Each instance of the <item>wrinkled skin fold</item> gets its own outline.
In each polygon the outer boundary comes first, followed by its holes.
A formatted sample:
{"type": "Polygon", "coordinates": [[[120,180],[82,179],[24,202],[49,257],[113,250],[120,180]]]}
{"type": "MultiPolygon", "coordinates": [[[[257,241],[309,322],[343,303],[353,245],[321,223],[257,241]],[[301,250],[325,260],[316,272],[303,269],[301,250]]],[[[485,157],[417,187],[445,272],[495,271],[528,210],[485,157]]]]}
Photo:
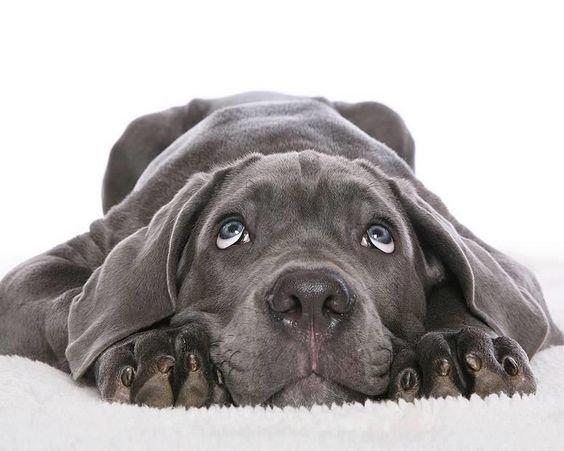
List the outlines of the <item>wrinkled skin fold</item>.
{"type": "Polygon", "coordinates": [[[163,407],[173,405],[196,407],[213,404],[305,406],[389,398],[505,393],[533,393],[536,385],[527,359],[546,346],[563,343],[562,335],[552,321],[539,286],[530,271],[482,241],[454,219],[440,199],[415,178],[413,141],[399,115],[375,102],[351,104],[265,93],[251,93],[222,99],[201,100],[135,120],[112,149],[104,182],[104,217],[93,222],[89,231],[15,268],[0,284],[0,352],[36,358],[98,385],[104,399],[163,407]],[[222,248],[218,239],[230,220],[244,231],[244,239],[222,248]],[[375,224],[392,234],[393,247],[375,247],[366,233],[375,224]]]}

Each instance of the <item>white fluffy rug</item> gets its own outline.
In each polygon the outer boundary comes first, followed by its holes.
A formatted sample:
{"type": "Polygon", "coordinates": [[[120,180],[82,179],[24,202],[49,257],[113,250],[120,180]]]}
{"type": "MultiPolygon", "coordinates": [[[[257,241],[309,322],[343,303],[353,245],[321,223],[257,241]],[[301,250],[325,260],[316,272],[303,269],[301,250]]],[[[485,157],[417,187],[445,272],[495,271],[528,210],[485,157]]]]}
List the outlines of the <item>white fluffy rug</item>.
{"type": "MultiPolygon", "coordinates": [[[[68,376],[43,364],[16,357],[0,357],[0,450],[29,449],[65,450],[88,449],[104,450],[181,449],[197,450],[238,449],[244,450],[265,449],[292,451],[299,449],[437,449],[551,449],[564,448],[564,347],[550,348],[534,357],[532,364],[538,381],[538,392],[535,396],[514,398],[491,396],[485,400],[456,398],[417,401],[413,404],[388,402],[330,408],[317,407],[309,411],[304,409],[220,408],[193,410],[176,409],[160,410],[134,406],[112,405],[100,401],[94,390],[74,384],[68,376]]],[[[564,261],[558,258],[518,258],[535,271],[542,283],[553,315],[559,325],[564,328],[564,261]]]]}

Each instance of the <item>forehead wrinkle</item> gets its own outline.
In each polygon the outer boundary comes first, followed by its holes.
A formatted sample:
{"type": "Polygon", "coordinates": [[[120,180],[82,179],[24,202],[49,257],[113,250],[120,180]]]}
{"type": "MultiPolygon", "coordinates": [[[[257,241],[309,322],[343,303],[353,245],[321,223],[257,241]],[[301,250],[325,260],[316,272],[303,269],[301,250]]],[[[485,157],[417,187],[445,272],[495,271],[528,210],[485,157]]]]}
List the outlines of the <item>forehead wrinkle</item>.
{"type": "MultiPolygon", "coordinates": [[[[229,194],[230,197],[235,197],[250,202],[260,203],[273,205],[278,204],[286,208],[294,203],[299,204],[293,200],[306,200],[310,198],[311,194],[317,191],[317,183],[319,176],[319,171],[310,171],[304,178],[304,167],[295,159],[289,159],[276,162],[281,164],[274,164],[258,169],[258,175],[250,176],[243,180],[240,180],[235,187],[231,187],[229,194]]],[[[240,176],[244,177],[245,173],[240,176]]]]}
{"type": "Polygon", "coordinates": [[[360,177],[358,173],[348,170],[341,170],[329,175],[332,176],[323,182],[322,188],[325,188],[340,200],[360,203],[364,202],[391,213],[397,213],[397,209],[394,202],[391,201],[391,191],[387,189],[386,185],[382,184],[378,181],[369,182],[364,178],[360,177]]]}
{"type": "MultiPolygon", "coordinates": [[[[219,193],[225,202],[218,203],[218,207],[240,211],[242,214],[249,209],[249,204],[255,204],[252,209],[257,213],[262,209],[254,207],[259,204],[270,206],[265,211],[275,213],[275,208],[283,209],[286,214],[294,220],[328,220],[324,217],[345,210],[345,214],[359,217],[363,211],[353,207],[361,203],[368,204],[367,209],[388,217],[393,224],[405,222],[400,219],[392,220],[403,216],[394,201],[385,179],[381,179],[376,168],[366,167],[361,160],[346,160],[319,154],[313,151],[304,151],[303,153],[291,152],[287,154],[266,156],[255,162],[230,180],[219,193]]],[[[223,214],[230,213],[224,210],[223,214]]]]}
{"type": "MultiPolygon", "coordinates": [[[[257,204],[267,204],[271,207],[277,206],[285,209],[287,214],[296,213],[309,217],[314,214],[334,213],[343,208],[348,210],[351,205],[362,203],[368,203],[375,210],[385,211],[387,216],[399,214],[394,204],[386,194],[386,185],[377,180],[369,182],[356,171],[342,164],[318,166],[314,174],[310,172],[309,177],[303,177],[303,167],[296,159],[276,161],[283,164],[270,165],[270,171],[266,174],[260,171],[258,176],[240,180],[225,193],[229,199],[241,209],[249,202],[257,204]],[[280,173],[275,169],[281,169],[280,173]]],[[[245,173],[240,175],[245,178],[245,173]]],[[[272,207],[267,210],[272,212],[272,207]]]]}

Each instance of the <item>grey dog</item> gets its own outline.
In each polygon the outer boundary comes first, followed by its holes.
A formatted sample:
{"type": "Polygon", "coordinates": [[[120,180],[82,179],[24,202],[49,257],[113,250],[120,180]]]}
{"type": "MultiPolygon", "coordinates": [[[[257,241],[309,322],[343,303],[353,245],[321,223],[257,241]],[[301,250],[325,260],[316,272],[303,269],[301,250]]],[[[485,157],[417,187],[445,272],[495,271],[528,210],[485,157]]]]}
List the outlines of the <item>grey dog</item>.
{"type": "Polygon", "coordinates": [[[97,386],[104,399],[157,406],[204,406],[213,404],[299,406],[356,401],[496,393],[533,393],[537,387],[528,359],[546,346],[563,343],[563,336],[552,321],[539,285],[530,271],[477,238],[451,215],[441,200],[422,185],[414,175],[414,143],[404,123],[396,113],[375,101],[355,104],[269,93],[250,93],[214,100],[192,100],[188,105],[141,117],[130,124],[111,152],[103,186],[104,217],[93,222],[88,231],[16,267],[0,284],[0,353],[22,355],[45,362],[97,386]]]}

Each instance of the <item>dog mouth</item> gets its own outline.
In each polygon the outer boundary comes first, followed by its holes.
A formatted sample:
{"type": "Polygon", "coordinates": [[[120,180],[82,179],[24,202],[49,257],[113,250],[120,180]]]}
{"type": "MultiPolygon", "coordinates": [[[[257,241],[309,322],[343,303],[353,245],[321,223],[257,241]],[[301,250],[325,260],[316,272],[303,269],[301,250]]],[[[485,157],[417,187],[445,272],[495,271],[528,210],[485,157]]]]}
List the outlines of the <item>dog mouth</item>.
{"type": "MultiPolygon", "coordinates": [[[[232,393],[230,385],[225,379],[222,372],[214,364],[213,369],[215,386],[222,394],[217,396],[223,405],[236,407],[246,405],[284,408],[282,407],[310,408],[316,405],[323,405],[327,406],[357,403],[363,404],[368,400],[380,400],[385,398],[387,389],[377,393],[366,393],[326,378],[314,372],[294,380],[285,385],[263,400],[235,399],[232,393]]],[[[387,367],[378,377],[381,383],[387,388],[391,368],[387,367]]]]}
{"type": "Polygon", "coordinates": [[[310,408],[315,405],[339,405],[351,403],[359,403],[363,404],[367,399],[376,399],[377,397],[366,394],[320,376],[312,372],[311,374],[300,379],[284,387],[275,393],[265,402],[261,404],[270,407],[303,407],[310,408]]]}
{"type": "MultiPolygon", "coordinates": [[[[251,389],[245,378],[237,368],[223,365],[218,365],[211,361],[216,375],[215,382],[225,394],[225,405],[240,406],[287,407],[301,407],[310,408],[315,405],[323,405],[328,406],[355,403],[363,404],[368,400],[377,401],[386,398],[391,372],[390,362],[384,362],[370,366],[373,370],[371,374],[364,377],[357,377],[343,378],[341,374],[337,374],[314,371],[310,365],[309,369],[296,367],[294,375],[283,379],[272,379],[271,384],[266,384],[262,381],[258,381],[258,389],[251,389]],[[336,375],[341,380],[331,377],[336,375]],[[233,378],[232,371],[237,375],[233,378]]],[[[384,351],[391,352],[386,347],[384,351]]]]}

